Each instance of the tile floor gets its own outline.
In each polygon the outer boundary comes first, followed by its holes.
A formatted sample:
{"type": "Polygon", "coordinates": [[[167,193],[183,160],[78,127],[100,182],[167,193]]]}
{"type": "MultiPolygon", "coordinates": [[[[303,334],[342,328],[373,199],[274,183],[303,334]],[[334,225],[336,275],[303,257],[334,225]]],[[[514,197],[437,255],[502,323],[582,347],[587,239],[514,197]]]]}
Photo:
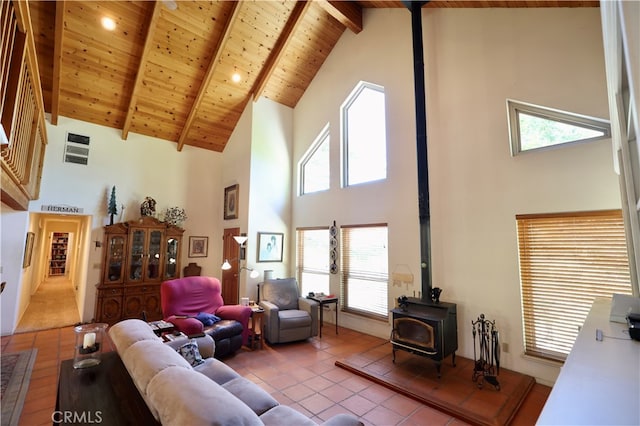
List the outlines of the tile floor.
{"type": "MultiPolygon", "coordinates": [[[[367,425],[457,425],[465,423],[379,385],[354,375],[333,365],[335,361],[380,343],[380,339],[340,327],[339,335],[334,334],[332,327],[325,327],[322,339],[314,338],[306,342],[271,346],[265,345],[262,350],[250,351],[244,349],[224,361],[229,365],[273,395],[280,403],[289,405],[320,423],[337,413],[349,412],[357,416],[367,425]]],[[[61,328],[2,337],[1,353],[24,350],[35,347],[39,350],[19,425],[35,426],[52,424],[51,416],[55,406],[59,362],[73,357],[73,327],[61,328]]],[[[536,384],[522,405],[512,425],[534,425],[550,391],[549,387],[536,384]]],[[[104,349],[109,351],[110,345],[108,341],[104,349]]]]}

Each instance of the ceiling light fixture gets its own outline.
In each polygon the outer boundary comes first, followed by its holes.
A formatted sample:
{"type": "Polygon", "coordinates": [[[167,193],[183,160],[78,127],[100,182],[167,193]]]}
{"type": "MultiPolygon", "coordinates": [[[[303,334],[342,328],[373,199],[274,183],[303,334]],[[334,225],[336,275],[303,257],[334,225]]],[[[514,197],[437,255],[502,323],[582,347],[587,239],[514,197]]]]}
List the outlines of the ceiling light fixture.
{"type": "Polygon", "coordinates": [[[176,2],[172,0],[162,0],[163,5],[169,10],[173,11],[177,10],[178,6],[176,2]]]}
{"type": "Polygon", "coordinates": [[[233,82],[238,83],[241,81],[241,76],[239,72],[238,73],[237,68],[238,67],[234,68],[234,72],[231,77],[233,82]]]}
{"type": "Polygon", "coordinates": [[[107,17],[103,17],[101,20],[102,26],[107,30],[112,31],[116,28],[116,24],[114,20],[111,18],[107,17]]]}

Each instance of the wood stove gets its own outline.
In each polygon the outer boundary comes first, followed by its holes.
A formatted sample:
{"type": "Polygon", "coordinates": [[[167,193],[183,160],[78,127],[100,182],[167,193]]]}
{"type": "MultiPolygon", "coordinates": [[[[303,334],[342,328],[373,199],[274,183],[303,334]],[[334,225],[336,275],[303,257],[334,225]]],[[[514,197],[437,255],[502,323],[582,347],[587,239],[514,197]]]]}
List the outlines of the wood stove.
{"type": "Polygon", "coordinates": [[[448,356],[452,355],[452,363],[455,367],[455,352],[458,348],[457,337],[457,321],[456,304],[443,302],[435,303],[415,298],[408,298],[404,309],[398,308],[392,309],[393,327],[390,340],[393,348],[393,361],[395,362],[395,350],[402,350],[435,360],[438,377],[442,376],[440,370],[442,360],[448,356]]]}

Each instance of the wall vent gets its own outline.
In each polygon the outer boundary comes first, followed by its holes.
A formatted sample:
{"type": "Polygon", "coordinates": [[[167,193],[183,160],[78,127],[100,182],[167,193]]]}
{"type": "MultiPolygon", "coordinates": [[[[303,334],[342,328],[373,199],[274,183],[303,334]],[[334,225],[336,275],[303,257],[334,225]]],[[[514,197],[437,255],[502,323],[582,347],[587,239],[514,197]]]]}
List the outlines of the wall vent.
{"type": "Polygon", "coordinates": [[[88,164],[89,151],[90,137],[67,132],[64,154],[64,162],[84,165],[88,164]]]}

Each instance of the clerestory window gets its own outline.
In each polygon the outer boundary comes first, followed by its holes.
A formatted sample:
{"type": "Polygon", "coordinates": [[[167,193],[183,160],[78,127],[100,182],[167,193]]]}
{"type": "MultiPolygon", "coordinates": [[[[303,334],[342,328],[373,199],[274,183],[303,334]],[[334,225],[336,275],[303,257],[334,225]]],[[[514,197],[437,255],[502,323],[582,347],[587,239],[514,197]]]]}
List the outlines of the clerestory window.
{"type": "Polygon", "coordinates": [[[523,152],[548,148],[560,145],[599,140],[605,138],[609,138],[611,134],[609,121],[545,107],[528,104],[507,99],[509,133],[512,157],[523,152]]]}
{"type": "Polygon", "coordinates": [[[385,179],[387,174],[386,120],[385,93],[383,87],[370,83],[360,82],[343,104],[341,108],[341,120],[343,151],[343,187],[385,179]]]}
{"type": "Polygon", "coordinates": [[[300,195],[326,190],[330,188],[330,142],[329,125],[326,125],[317,137],[301,160],[299,168],[300,178],[300,195]]]}

